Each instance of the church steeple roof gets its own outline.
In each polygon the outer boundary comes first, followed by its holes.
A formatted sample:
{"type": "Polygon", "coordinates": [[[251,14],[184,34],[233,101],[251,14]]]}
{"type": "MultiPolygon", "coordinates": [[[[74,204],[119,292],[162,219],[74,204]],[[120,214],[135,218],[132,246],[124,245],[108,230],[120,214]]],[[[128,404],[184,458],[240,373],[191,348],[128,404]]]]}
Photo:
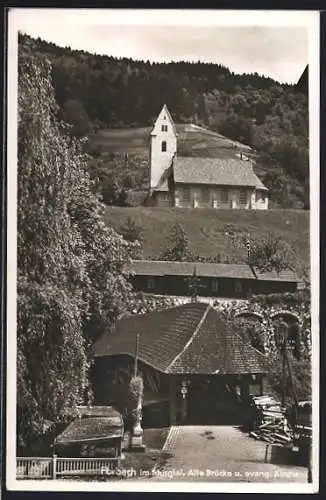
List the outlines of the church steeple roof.
{"type": "Polygon", "coordinates": [[[175,125],[172,117],[166,104],[164,104],[157,118],[151,131],[151,135],[155,135],[154,132],[155,127],[157,122],[162,115],[166,115],[172,127],[172,129],[175,135],[177,135],[177,133],[175,125]]]}

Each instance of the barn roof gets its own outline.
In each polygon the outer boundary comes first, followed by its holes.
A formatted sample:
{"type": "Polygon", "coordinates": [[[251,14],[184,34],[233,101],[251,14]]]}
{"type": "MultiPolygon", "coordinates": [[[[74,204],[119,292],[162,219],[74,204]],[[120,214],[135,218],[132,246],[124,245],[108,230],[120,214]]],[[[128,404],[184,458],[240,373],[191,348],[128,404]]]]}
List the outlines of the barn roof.
{"type": "Polygon", "coordinates": [[[243,341],[222,318],[220,314],[209,305],[200,302],[183,305],[160,311],[126,317],[118,321],[114,332],[105,332],[95,344],[95,357],[101,357],[117,355],[129,355],[133,357],[135,352],[136,335],[139,334],[139,359],[145,363],[164,373],[179,374],[222,374],[265,373],[268,369],[267,358],[249,344],[243,341]]]}
{"type": "Polygon", "coordinates": [[[245,264],[204,263],[202,262],[181,262],[171,261],[149,260],[134,260],[126,265],[126,270],[138,276],[182,276],[186,277],[193,276],[195,269],[196,277],[224,278],[243,279],[253,279],[263,281],[272,281],[299,282],[300,280],[296,273],[290,270],[285,270],[278,273],[275,271],[266,272],[262,273],[255,270],[255,275],[249,265],[245,264]]]}
{"type": "Polygon", "coordinates": [[[260,272],[257,270],[255,270],[257,277],[260,281],[275,281],[294,282],[298,283],[301,281],[297,274],[294,271],[290,270],[280,270],[282,271],[278,272],[275,270],[270,271],[260,272]]]}
{"type": "Polygon", "coordinates": [[[233,186],[254,187],[261,190],[267,190],[267,189],[253,171],[253,167],[251,162],[246,160],[230,158],[223,159],[219,158],[206,158],[184,157],[176,156],[173,162],[174,182],[177,184],[195,184],[233,186]]]}
{"type": "Polygon", "coordinates": [[[139,275],[148,276],[192,276],[195,268],[197,277],[204,277],[253,279],[254,276],[249,266],[245,264],[225,264],[219,263],[185,262],[165,261],[143,260],[135,260],[127,265],[127,270],[139,275]]]}

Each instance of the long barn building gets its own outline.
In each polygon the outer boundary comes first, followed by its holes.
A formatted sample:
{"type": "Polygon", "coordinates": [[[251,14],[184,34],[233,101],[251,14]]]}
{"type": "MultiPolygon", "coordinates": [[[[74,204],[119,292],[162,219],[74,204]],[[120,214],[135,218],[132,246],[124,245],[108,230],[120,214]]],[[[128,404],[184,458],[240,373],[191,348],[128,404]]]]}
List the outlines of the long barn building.
{"type": "Polygon", "coordinates": [[[252,295],[263,294],[294,292],[302,286],[300,278],[292,271],[288,270],[277,273],[276,271],[261,273],[246,264],[232,264],[193,262],[180,262],[145,260],[135,260],[125,267],[130,273],[130,277],[134,290],[157,295],[186,296],[196,295],[202,297],[240,299],[246,299],[252,295]]]}

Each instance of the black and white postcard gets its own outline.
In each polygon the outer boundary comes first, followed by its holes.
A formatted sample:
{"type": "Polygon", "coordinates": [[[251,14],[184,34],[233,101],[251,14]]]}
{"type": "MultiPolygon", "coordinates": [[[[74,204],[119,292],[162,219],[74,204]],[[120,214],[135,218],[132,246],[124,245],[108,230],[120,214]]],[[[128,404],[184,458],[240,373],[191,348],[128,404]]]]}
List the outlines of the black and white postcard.
{"type": "Polygon", "coordinates": [[[13,9],[8,12],[8,81],[7,344],[6,487],[11,490],[66,491],[303,492],[319,491],[319,311],[319,13],[290,11],[13,9]]]}

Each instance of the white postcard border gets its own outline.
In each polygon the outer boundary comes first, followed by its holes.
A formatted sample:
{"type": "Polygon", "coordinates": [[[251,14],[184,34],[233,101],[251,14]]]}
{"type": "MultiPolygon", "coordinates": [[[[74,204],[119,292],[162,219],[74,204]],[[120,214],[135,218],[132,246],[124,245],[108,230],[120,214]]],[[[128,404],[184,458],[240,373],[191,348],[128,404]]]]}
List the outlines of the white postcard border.
{"type": "MultiPolygon", "coordinates": [[[[25,11],[26,15],[35,15],[39,12],[52,9],[15,9],[9,10],[8,23],[8,141],[7,182],[8,203],[7,220],[7,389],[6,398],[7,408],[6,423],[7,427],[6,484],[8,490],[45,491],[113,491],[215,492],[310,493],[318,491],[319,467],[319,261],[319,193],[319,13],[311,11],[274,11],[162,10],[110,10],[110,23],[117,25],[137,25],[264,26],[301,26],[307,28],[309,39],[309,88],[310,158],[310,237],[311,261],[311,294],[313,351],[312,355],[313,373],[313,484],[285,483],[248,483],[155,482],[138,480],[116,481],[102,483],[90,482],[73,482],[46,480],[16,480],[16,345],[17,307],[16,303],[17,261],[17,71],[17,14],[25,11]]],[[[89,9],[78,9],[81,13],[80,22],[91,22],[93,10],[89,9]]]]}

